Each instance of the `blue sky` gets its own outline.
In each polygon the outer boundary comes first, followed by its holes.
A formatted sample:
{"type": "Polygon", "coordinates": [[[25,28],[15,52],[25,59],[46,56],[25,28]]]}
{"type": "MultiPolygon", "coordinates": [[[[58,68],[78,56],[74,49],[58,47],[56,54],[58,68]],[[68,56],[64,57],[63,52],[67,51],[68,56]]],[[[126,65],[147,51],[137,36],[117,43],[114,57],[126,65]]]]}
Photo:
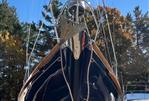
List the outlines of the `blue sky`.
{"type": "MultiPolygon", "coordinates": [[[[42,17],[41,13],[42,7],[43,5],[48,3],[49,0],[8,0],[8,4],[9,2],[10,6],[14,6],[17,10],[17,14],[19,18],[22,22],[30,22],[32,21],[37,22],[42,19],[42,17]]],[[[139,5],[142,10],[142,12],[144,12],[149,11],[149,0],[105,0],[106,7],[107,6],[108,6],[116,8],[120,10],[122,14],[122,15],[126,15],[129,12],[131,12],[135,9],[133,8],[139,5]]],[[[92,5],[97,5],[97,1],[100,5],[101,4],[101,0],[90,0],[92,5]]],[[[61,0],[63,1],[65,0],[61,0]]]]}

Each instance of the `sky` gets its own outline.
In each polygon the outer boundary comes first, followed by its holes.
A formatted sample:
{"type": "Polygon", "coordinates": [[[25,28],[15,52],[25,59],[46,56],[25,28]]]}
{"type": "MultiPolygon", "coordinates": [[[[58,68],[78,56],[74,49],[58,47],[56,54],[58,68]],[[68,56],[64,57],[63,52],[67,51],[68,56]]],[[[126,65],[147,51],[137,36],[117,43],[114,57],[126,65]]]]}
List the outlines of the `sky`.
{"type": "MultiPolygon", "coordinates": [[[[10,6],[14,6],[16,9],[17,15],[19,18],[21,22],[30,22],[35,21],[33,22],[38,22],[38,21],[43,19],[42,16],[41,12],[43,8],[42,6],[46,4],[48,4],[49,0],[8,0],[8,2],[10,6]]],[[[122,15],[126,15],[129,11],[131,14],[136,6],[140,6],[141,9],[144,14],[145,12],[149,11],[149,0],[105,0],[105,5],[108,6],[113,7],[119,9],[122,15]]],[[[90,0],[91,5],[97,6],[97,4],[102,4],[101,1],[103,0],[90,0]]],[[[63,1],[65,0],[61,0],[63,1]]]]}

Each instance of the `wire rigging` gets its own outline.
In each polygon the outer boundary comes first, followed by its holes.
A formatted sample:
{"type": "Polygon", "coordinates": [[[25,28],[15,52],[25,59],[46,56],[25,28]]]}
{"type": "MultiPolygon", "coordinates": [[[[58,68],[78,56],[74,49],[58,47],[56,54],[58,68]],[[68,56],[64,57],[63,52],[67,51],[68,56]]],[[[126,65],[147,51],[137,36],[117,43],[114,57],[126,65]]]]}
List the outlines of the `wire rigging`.
{"type": "MultiPolygon", "coordinates": [[[[31,31],[31,24],[29,24],[28,31],[27,41],[26,46],[26,66],[27,64],[26,68],[27,68],[25,71],[25,76],[24,81],[29,77],[30,71],[30,64],[31,58],[35,49],[37,42],[41,33],[41,31],[43,27],[44,21],[43,23],[44,20],[44,18],[41,22],[41,25],[39,26],[39,30],[36,37],[35,42],[34,41],[32,49],[29,55],[28,49],[29,51],[29,48],[30,37],[31,31]]],[[[46,10],[45,16],[47,16],[47,12],[48,13],[46,10]]],[[[48,6],[49,6],[49,5],[48,4],[48,6]]]]}
{"type": "MultiPolygon", "coordinates": [[[[23,82],[24,84],[25,82],[28,78],[30,74],[30,68],[29,55],[29,46],[30,40],[31,28],[31,24],[29,23],[27,26],[27,39],[24,41],[26,41],[25,45],[26,44],[25,48],[26,46],[26,52],[25,50],[26,56],[26,63],[25,68],[24,66],[25,72],[23,82]]],[[[27,19],[30,21],[29,16],[31,15],[31,11],[30,10],[27,14],[27,19]]],[[[29,10],[32,5],[32,0],[31,1],[31,6],[29,6],[29,10]]]]}
{"type": "MultiPolygon", "coordinates": [[[[59,44],[60,40],[58,39],[60,39],[58,35],[57,29],[56,26],[58,22],[58,21],[60,18],[60,17],[63,13],[65,9],[66,4],[67,4],[67,2],[65,3],[63,8],[64,8],[63,10],[62,8],[62,12],[58,15],[58,19],[55,18],[54,15],[52,6],[53,0],[51,0],[50,5],[49,7],[51,12],[52,18],[54,22],[54,30],[56,34],[57,41],[59,44]]],[[[72,101],[74,101],[73,95],[71,89],[71,88],[67,79],[64,71],[63,60],[62,50],[60,47],[60,51],[61,63],[61,68],[64,79],[69,91],[70,96],[71,100],[72,101]]]]}
{"type": "Polygon", "coordinates": [[[29,44],[31,31],[31,25],[29,23],[28,28],[28,32],[26,46],[26,64],[27,66],[25,68],[25,74],[23,82],[24,84],[26,80],[29,76],[30,72],[29,68],[30,69],[29,59],[28,55],[29,57],[29,51],[28,53],[29,49],[29,44]]]}
{"type": "Polygon", "coordinates": [[[102,0],[103,8],[105,13],[106,21],[107,19],[108,31],[110,36],[111,46],[112,44],[112,49],[114,57],[115,63],[115,67],[114,65],[115,69],[114,67],[115,71],[116,77],[118,77],[117,67],[118,67],[117,59],[115,51],[114,42],[113,44],[112,34],[110,28],[110,26],[107,13],[105,4],[104,0],[102,0]]]}
{"type": "Polygon", "coordinates": [[[107,37],[105,31],[103,21],[104,23],[103,19],[104,21],[103,16],[103,12],[101,12],[101,11],[98,7],[100,4],[98,0],[96,0],[97,2],[97,16],[98,18],[96,19],[99,19],[99,23],[98,21],[99,25],[101,25],[101,27],[103,34],[103,38],[105,46],[104,49],[105,47],[105,53],[106,57],[109,61],[110,65],[112,65],[112,59],[110,53],[109,47],[108,46],[107,37]]]}
{"type": "Polygon", "coordinates": [[[52,9],[52,4],[54,0],[51,0],[49,4],[49,7],[47,8],[50,8],[51,13],[54,24],[54,31],[56,35],[57,43],[59,43],[60,42],[57,30],[56,26],[57,22],[54,16],[53,7],[52,9]]]}
{"type": "MultiPolygon", "coordinates": [[[[31,30],[31,25],[29,25],[29,29],[28,34],[26,48],[26,63],[28,67],[25,74],[28,78],[29,76],[29,71],[30,73],[29,69],[31,58],[35,49],[37,42],[40,36],[41,32],[42,29],[44,24],[42,19],[42,21],[41,24],[39,28],[39,30],[37,34],[37,36],[33,45],[30,55],[28,53],[29,42],[31,30]]],[[[94,39],[91,42],[92,45],[92,42],[96,42],[98,35],[100,32],[99,28],[100,28],[101,25],[104,33],[104,37],[105,35],[106,37],[104,29],[103,24],[102,25],[99,21],[99,24],[94,13],[94,9],[90,6],[86,0],[84,0],[90,9],[90,10],[95,22],[95,24],[97,28],[94,39]]],[[[103,4],[103,6],[107,22],[109,34],[110,34],[110,38],[113,51],[115,63],[115,71],[117,77],[117,60],[114,46],[112,37],[109,23],[107,13],[105,7],[105,5],[104,0],[102,0],[103,4]]],[[[48,6],[49,10],[50,9],[52,17],[54,24],[54,31],[56,35],[57,41],[58,44],[60,42],[57,29],[57,22],[59,19],[62,13],[61,12],[58,16],[58,18],[57,20],[54,16],[53,7],[52,9],[52,4],[54,0],[51,0],[48,6]]],[[[70,96],[72,101],[74,101],[73,95],[71,89],[71,88],[67,79],[64,71],[63,60],[62,49],[60,48],[61,64],[61,68],[63,76],[69,91],[70,96]]],[[[90,87],[89,83],[90,83],[89,79],[90,69],[91,62],[89,62],[89,64],[87,70],[87,96],[86,101],[89,101],[90,91],[90,87]]],[[[79,17],[78,19],[79,11],[79,1],[77,0],[77,5],[76,18],[76,22],[79,22],[79,17]]],[[[88,33],[89,35],[89,30],[84,16],[85,25],[88,33]]],[[[90,60],[91,61],[93,53],[93,49],[91,49],[91,55],[90,60]]],[[[48,12],[46,10],[45,15],[46,17],[48,12]]],[[[63,12],[65,8],[65,5],[64,8],[62,11],[63,12]]],[[[108,50],[108,54],[110,54],[109,52],[109,48],[108,50]]],[[[99,14],[99,16],[103,16],[101,15],[99,14]]],[[[111,61],[111,58],[110,59],[111,61]]]]}
{"type": "Polygon", "coordinates": [[[97,27],[97,30],[95,34],[95,37],[93,41],[95,42],[97,39],[97,35],[100,33],[99,28],[100,25],[99,25],[95,15],[94,12],[94,11],[93,7],[90,6],[86,0],[85,2],[90,9],[92,15],[94,19],[96,27],[97,27]]]}
{"type": "MultiPolygon", "coordinates": [[[[86,101],[89,101],[90,93],[90,79],[89,81],[90,71],[91,63],[93,55],[93,48],[91,44],[91,52],[90,57],[90,61],[88,65],[87,72],[87,89],[88,89],[87,93],[87,97],[86,101]]],[[[92,44],[92,43],[93,42],[89,43],[92,44]]]]}
{"type": "Polygon", "coordinates": [[[61,68],[64,79],[69,91],[70,96],[71,100],[72,101],[74,101],[73,95],[71,89],[71,88],[67,79],[64,71],[63,60],[62,49],[60,49],[60,53],[61,61],[61,68]]]}
{"type": "Polygon", "coordinates": [[[110,64],[112,65],[112,59],[110,53],[110,51],[108,45],[107,39],[105,31],[103,24],[102,24],[103,36],[104,34],[105,45],[107,56],[108,59],[110,64]]]}
{"type": "MultiPolygon", "coordinates": [[[[92,15],[95,22],[95,24],[97,28],[95,35],[94,40],[90,40],[90,44],[92,44],[92,42],[96,42],[98,34],[101,32],[99,30],[100,24],[98,24],[98,22],[94,13],[94,12],[93,8],[89,5],[87,1],[85,1],[87,5],[90,9],[92,15]]],[[[91,50],[90,61],[88,65],[87,72],[87,96],[86,101],[89,101],[90,91],[90,83],[89,85],[90,81],[89,79],[90,69],[91,61],[93,54],[93,50],[91,46],[91,50]]],[[[84,17],[85,23],[86,28],[87,26],[87,32],[90,32],[88,30],[88,29],[85,18],[84,17]]],[[[89,33],[88,33],[88,34],[89,34],[89,33]]]]}

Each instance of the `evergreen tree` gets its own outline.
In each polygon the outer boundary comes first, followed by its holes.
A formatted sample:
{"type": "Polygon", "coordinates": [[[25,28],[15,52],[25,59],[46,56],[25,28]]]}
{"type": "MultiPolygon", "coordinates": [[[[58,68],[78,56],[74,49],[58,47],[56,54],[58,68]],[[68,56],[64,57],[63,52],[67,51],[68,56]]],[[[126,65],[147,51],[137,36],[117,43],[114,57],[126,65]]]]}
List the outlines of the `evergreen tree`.
{"type": "Polygon", "coordinates": [[[19,40],[15,38],[10,34],[7,32],[2,32],[4,33],[0,33],[0,65],[0,90],[1,96],[0,100],[3,101],[15,101],[17,99],[18,93],[22,85],[23,75],[23,69],[25,62],[25,54],[21,44],[21,40],[19,40]]]}
{"type": "Polygon", "coordinates": [[[18,93],[22,85],[23,75],[23,70],[25,59],[25,55],[24,51],[22,47],[22,41],[20,37],[19,39],[19,35],[21,35],[22,29],[18,19],[16,15],[15,8],[9,6],[7,2],[7,0],[3,0],[1,4],[0,2],[0,100],[3,101],[16,101],[17,99],[18,93]]]}
{"type": "Polygon", "coordinates": [[[9,33],[17,35],[21,33],[19,33],[21,29],[21,26],[17,17],[16,13],[16,9],[13,7],[9,7],[9,4],[8,6],[7,0],[5,0],[1,3],[0,4],[0,20],[1,18],[0,23],[0,32],[8,31],[9,33]]]}
{"type": "MultiPolygon", "coordinates": [[[[27,49],[26,45],[28,40],[28,36],[29,34],[28,56],[28,57],[32,56],[31,57],[29,61],[29,66],[31,71],[39,62],[43,57],[47,55],[47,53],[51,50],[49,49],[53,48],[56,43],[56,39],[55,35],[56,36],[54,32],[54,23],[55,23],[52,18],[49,4],[43,6],[44,10],[42,12],[42,16],[43,14],[44,21],[42,21],[40,20],[38,24],[34,23],[35,22],[30,23],[26,23],[22,24],[23,29],[23,33],[25,33],[21,35],[21,37],[24,42],[23,46],[25,50],[27,49]],[[34,49],[33,54],[31,54],[35,41],[38,35],[39,33],[39,37],[37,41],[34,49]]],[[[58,0],[54,0],[52,4],[53,14],[56,19],[57,17],[60,12],[60,8],[59,8],[61,4],[58,0]]]]}
{"type": "Polygon", "coordinates": [[[142,18],[141,11],[139,7],[140,6],[137,6],[134,11],[135,17],[135,23],[134,21],[135,25],[135,29],[136,33],[135,31],[136,36],[137,46],[139,46],[141,44],[142,40],[140,39],[142,34],[141,31],[142,33],[141,29],[142,31],[142,23],[143,25],[141,18],[142,18]]]}
{"type": "Polygon", "coordinates": [[[132,25],[131,20],[131,16],[128,18],[122,15],[121,14],[119,10],[115,8],[105,7],[106,13],[105,12],[103,8],[99,6],[98,8],[100,12],[98,13],[102,14],[103,18],[102,17],[100,21],[103,21],[103,24],[100,26],[104,27],[100,29],[100,33],[97,39],[98,44],[99,43],[98,47],[99,46],[103,52],[104,54],[105,52],[105,58],[106,56],[108,61],[109,59],[109,63],[114,64],[115,64],[113,54],[112,47],[110,39],[109,30],[111,31],[113,41],[117,58],[118,62],[118,66],[119,68],[122,63],[123,65],[121,58],[123,58],[122,54],[125,53],[125,52],[132,44],[134,36],[133,35],[132,25]],[[109,24],[110,29],[108,29],[108,24],[106,23],[110,23],[109,24]],[[107,12],[107,18],[106,18],[106,14],[107,12]],[[108,18],[108,21],[107,19],[108,18]]]}
{"type": "MultiPolygon", "coordinates": [[[[132,39],[134,40],[132,46],[127,49],[127,51],[122,54],[122,58],[121,59],[123,64],[121,64],[121,68],[123,72],[125,83],[125,85],[134,83],[135,82],[147,82],[148,80],[149,70],[147,66],[149,65],[148,59],[149,61],[148,55],[149,57],[147,50],[148,52],[148,43],[146,42],[149,42],[148,34],[149,34],[148,30],[149,28],[148,17],[148,13],[142,14],[141,10],[140,10],[139,6],[136,6],[134,12],[134,19],[132,18],[130,13],[128,13],[126,17],[130,22],[131,23],[126,23],[131,25],[131,31],[135,37],[132,39]]],[[[128,90],[130,89],[137,90],[137,87],[133,87],[135,88],[128,88],[128,90]]],[[[143,91],[143,88],[142,89],[143,91]]]]}
{"type": "Polygon", "coordinates": [[[52,45],[48,48],[52,48],[55,43],[56,45],[56,38],[55,40],[56,36],[56,33],[54,31],[54,27],[56,24],[56,22],[54,21],[55,18],[56,20],[61,10],[61,6],[62,4],[63,3],[59,2],[59,0],[53,0],[52,4],[51,2],[52,6],[52,11],[51,13],[50,4],[46,5],[43,6],[44,10],[43,12],[42,10],[42,14],[44,18],[46,21],[47,22],[43,23],[43,29],[42,33],[46,35],[44,36],[47,36],[48,40],[48,44],[50,44],[52,45]],[[53,19],[51,15],[53,12],[54,19],[53,19]]]}
{"type": "Polygon", "coordinates": [[[148,42],[148,38],[149,28],[149,19],[148,21],[149,17],[148,12],[146,14],[142,14],[142,12],[139,7],[138,5],[136,8],[135,6],[134,15],[135,15],[134,24],[135,32],[134,32],[136,36],[137,47],[138,46],[140,46],[141,49],[142,46],[146,46],[147,45],[146,42],[148,42]]]}
{"type": "Polygon", "coordinates": [[[142,44],[144,48],[147,48],[145,49],[149,50],[149,43],[148,45],[149,41],[149,13],[147,11],[143,16],[143,20],[144,26],[142,31],[143,35],[143,44],[142,44]]]}

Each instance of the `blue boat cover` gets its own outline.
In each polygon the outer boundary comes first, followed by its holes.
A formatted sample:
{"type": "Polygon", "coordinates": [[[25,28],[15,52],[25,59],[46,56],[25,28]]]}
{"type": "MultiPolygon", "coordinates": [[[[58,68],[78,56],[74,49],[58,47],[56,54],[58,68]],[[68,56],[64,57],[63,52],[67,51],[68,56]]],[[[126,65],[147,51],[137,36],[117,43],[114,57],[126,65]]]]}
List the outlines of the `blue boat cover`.
{"type": "Polygon", "coordinates": [[[110,101],[110,93],[112,93],[116,99],[117,97],[118,99],[118,93],[116,89],[116,87],[114,83],[108,74],[106,69],[103,63],[94,52],[91,56],[91,51],[89,47],[85,47],[82,51],[79,59],[77,60],[74,59],[73,54],[70,48],[66,47],[58,51],[51,60],[40,69],[30,80],[25,86],[24,88],[28,88],[27,92],[25,96],[25,101],[71,101],[71,100],[68,88],[64,79],[63,73],[62,72],[62,68],[64,68],[64,72],[67,80],[70,86],[74,101],[85,101],[83,100],[87,98],[87,72],[88,68],[90,68],[89,77],[89,84],[90,90],[89,97],[89,101],[110,101]],[[62,52],[62,57],[60,53],[60,52],[62,52]]]}

